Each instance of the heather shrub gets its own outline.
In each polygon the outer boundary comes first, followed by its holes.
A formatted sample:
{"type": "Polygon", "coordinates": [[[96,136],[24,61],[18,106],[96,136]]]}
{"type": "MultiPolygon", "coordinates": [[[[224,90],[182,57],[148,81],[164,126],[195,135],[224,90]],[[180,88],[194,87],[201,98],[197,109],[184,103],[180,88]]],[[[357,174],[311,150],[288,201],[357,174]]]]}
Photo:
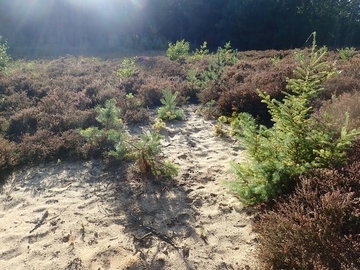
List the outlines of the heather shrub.
{"type": "Polygon", "coordinates": [[[0,105],[0,114],[7,117],[11,116],[14,112],[31,107],[33,105],[33,101],[28,98],[25,92],[11,92],[13,93],[9,93],[9,95],[0,95],[1,100],[0,105]]]}
{"type": "Polygon", "coordinates": [[[145,121],[149,119],[149,112],[148,108],[144,108],[143,105],[144,101],[143,103],[142,97],[139,97],[139,95],[134,95],[131,93],[127,93],[124,98],[123,96],[120,101],[119,104],[122,109],[122,117],[126,123],[131,124],[139,123],[145,121]]]}
{"type": "Polygon", "coordinates": [[[263,263],[262,268],[268,269],[360,269],[360,222],[359,211],[360,179],[359,175],[360,163],[356,162],[339,170],[322,170],[315,172],[313,177],[302,177],[293,195],[276,203],[272,210],[261,214],[254,227],[259,236],[258,259],[263,263]]]}
{"type": "Polygon", "coordinates": [[[178,93],[179,93],[178,96],[177,101],[179,106],[182,106],[188,103],[198,103],[198,98],[197,94],[200,93],[195,89],[193,89],[189,88],[186,81],[178,78],[173,84],[172,89],[177,89],[178,93]]]}
{"type": "Polygon", "coordinates": [[[337,62],[339,73],[343,76],[351,78],[358,78],[360,74],[360,54],[355,54],[350,60],[346,61],[341,61],[337,62]]]}
{"type": "Polygon", "coordinates": [[[10,118],[8,127],[6,133],[9,138],[14,141],[19,141],[22,135],[26,133],[31,134],[31,135],[35,133],[37,129],[38,122],[37,121],[37,116],[38,112],[37,109],[32,107],[32,108],[25,109],[13,114],[10,118]]]}
{"type": "Polygon", "coordinates": [[[213,119],[219,116],[219,112],[216,105],[216,101],[215,100],[211,100],[206,103],[199,109],[198,108],[197,113],[202,115],[205,119],[213,119]]]}
{"type": "Polygon", "coordinates": [[[74,108],[76,108],[76,110],[80,110],[83,111],[92,108],[92,100],[87,96],[86,91],[84,88],[83,90],[79,91],[78,92],[74,94],[74,108]]]}
{"type": "Polygon", "coordinates": [[[352,163],[360,160],[360,137],[358,137],[353,143],[353,144],[351,148],[347,153],[347,155],[349,159],[348,163],[350,164],[352,163]]]}
{"type": "Polygon", "coordinates": [[[71,129],[75,129],[80,128],[94,122],[93,117],[94,117],[92,109],[88,110],[85,107],[91,107],[89,103],[90,103],[86,95],[79,93],[72,93],[64,90],[62,91],[53,91],[39,101],[37,108],[38,111],[37,116],[37,125],[39,129],[48,129],[56,133],[71,129]],[[84,110],[78,108],[83,106],[84,110]]]}
{"type": "Polygon", "coordinates": [[[162,93],[164,89],[170,88],[171,89],[177,87],[177,83],[167,79],[161,79],[154,77],[150,77],[145,79],[144,82],[137,90],[138,98],[142,100],[144,108],[145,107],[152,107],[161,105],[163,104],[159,101],[162,97],[162,93]]]}
{"type": "Polygon", "coordinates": [[[223,91],[220,97],[219,96],[217,107],[220,113],[224,115],[230,115],[234,112],[238,113],[241,112],[247,112],[255,117],[259,117],[263,121],[269,119],[269,114],[267,110],[265,105],[261,101],[261,99],[252,84],[247,83],[243,83],[227,91],[223,91]]]}
{"type": "Polygon", "coordinates": [[[350,76],[344,76],[343,74],[339,74],[339,75],[329,79],[324,85],[325,89],[325,91],[319,96],[320,102],[319,100],[320,105],[324,100],[328,100],[332,98],[332,96],[339,96],[345,93],[350,93],[357,90],[360,90],[360,81],[358,78],[350,76]]]}
{"type": "Polygon", "coordinates": [[[41,129],[32,134],[25,134],[21,137],[21,141],[16,144],[17,162],[20,164],[47,162],[59,159],[80,159],[86,156],[83,146],[84,144],[83,138],[74,130],[70,130],[62,132],[55,133],[45,129],[41,129]]]}
{"type": "Polygon", "coordinates": [[[94,104],[95,106],[94,107],[99,104],[105,104],[106,101],[113,98],[117,99],[117,100],[123,97],[124,95],[124,91],[123,91],[111,86],[112,85],[108,85],[104,87],[103,87],[93,100],[92,101],[96,104],[94,104]]]}
{"type": "Polygon", "coordinates": [[[124,115],[123,117],[125,122],[128,124],[135,124],[145,122],[147,122],[149,119],[150,114],[149,109],[141,107],[137,110],[127,110],[124,115]]]}
{"type": "Polygon", "coordinates": [[[190,44],[184,40],[180,40],[182,41],[178,41],[174,44],[170,42],[168,45],[168,48],[166,52],[167,57],[172,61],[179,59],[180,57],[184,57],[188,55],[190,47],[190,44]]]}
{"type": "Polygon", "coordinates": [[[102,86],[100,82],[98,81],[93,81],[84,87],[84,88],[80,91],[84,93],[85,97],[91,100],[90,104],[92,105],[90,106],[95,106],[95,103],[98,102],[98,97],[102,89],[102,86]]]}
{"type": "Polygon", "coordinates": [[[213,100],[217,102],[222,93],[221,90],[221,82],[219,81],[209,81],[207,85],[205,90],[201,91],[197,94],[197,96],[200,102],[204,105],[207,103],[212,101],[213,100]]]}
{"type": "Polygon", "coordinates": [[[35,134],[24,134],[21,141],[17,146],[19,159],[19,162],[23,164],[28,163],[35,163],[48,161],[53,160],[59,158],[59,153],[64,145],[61,136],[48,130],[42,129],[36,131],[35,134]]]}
{"type": "Polygon", "coordinates": [[[162,93],[161,95],[163,87],[161,83],[156,83],[156,82],[153,84],[148,83],[143,85],[142,85],[138,91],[138,93],[141,97],[144,102],[144,105],[147,106],[151,107],[161,105],[160,98],[161,100],[162,93]]]}
{"type": "Polygon", "coordinates": [[[360,129],[360,109],[359,105],[360,101],[360,91],[355,91],[351,93],[345,93],[339,96],[333,96],[332,99],[323,102],[322,105],[316,113],[315,116],[319,122],[327,122],[329,126],[331,124],[332,128],[339,134],[341,133],[343,123],[348,121],[348,129],[360,129]]]}
{"type": "Polygon", "coordinates": [[[84,144],[84,140],[77,130],[71,129],[72,130],[68,130],[61,133],[61,139],[63,143],[63,146],[59,149],[58,154],[58,158],[62,159],[68,159],[72,160],[76,159],[83,159],[90,156],[95,156],[93,155],[87,151],[86,147],[84,144]]]}
{"type": "Polygon", "coordinates": [[[9,122],[4,116],[0,116],[0,134],[6,134],[6,132],[9,126],[9,122]]]}
{"type": "Polygon", "coordinates": [[[7,67],[6,73],[8,76],[12,76],[16,74],[21,75],[28,75],[34,78],[40,78],[46,70],[46,65],[43,65],[43,63],[40,59],[40,61],[32,60],[17,59],[10,62],[7,67]]]}
{"type": "Polygon", "coordinates": [[[294,187],[293,179],[313,168],[328,168],[341,166],[345,159],[345,151],[350,147],[352,142],[359,132],[355,130],[347,131],[347,120],[343,126],[340,135],[335,132],[325,123],[321,123],[312,116],[311,100],[319,94],[323,89],[322,83],[336,73],[334,67],[323,59],[327,51],[323,48],[317,50],[314,37],[312,49],[309,55],[296,51],[295,56],[299,64],[294,72],[295,78],[287,80],[287,86],[289,90],[282,101],[271,98],[267,93],[258,92],[263,102],[267,105],[274,125],[270,128],[257,124],[255,119],[247,113],[242,113],[233,121],[239,129],[240,138],[248,156],[248,162],[239,164],[232,164],[235,172],[239,178],[237,182],[231,184],[232,190],[237,193],[240,199],[247,203],[255,203],[263,201],[268,201],[290,190],[294,187]]]}
{"type": "Polygon", "coordinates": [[[64,57],[59,57],[59,58],[52,61],[48,63],[47,73],[49,78],[52,79],[58,78],[63,76],[66,75],[66,66],[70,66],[71,65],[69,59],[67,59],[64,57]]]}
{"type": "Polygon", "coordinates": [[[11,168],[18,163],[17,156],[16,146],[15,143],[10,141],[6,139],[1,136],[0,139],[0,172],[11,168]]]}
{"type": "Polygon", "coordinates": [[[247,112],[260,119],[261,123],[268,125],[270,124],[270,116],[265,104],[262,103],[256,89],[260,89],[268,94],[273,98],[280,100],[284,97],[283,93],[286,89],[286,78],[291,77],[293,66],[289,61],[283,61],[275,66],[269,59],[263,58],[256,60],[240,60],[232,66],[227,66],[221,76],[216,88],[211,93],[209,87],[199,95],[202,101],[206,98],[210,98],[214,99],[217,95],[218,99],[217,107],[221,114],[230,116],[234,112],[247,112]],[[207,97],[212,93],[216,94],[210,97],[207,97]]]}
{"type": "Polygon", "coordinates": [[[249,81],[251,81],[252,85],[254,85],[256,89],[261,89],[262,91],[272,95],[273,96],[280,96],[280,93],[283,97],[282,92],[286,90],[286,80],[291,76],[291,72],[285,72],[282,70],[270,70],[268,71],[260,72],[253,75],[249,77],[249,81]]]}
{"type": "Polygon", "coordinates": [[[143,65],[143,69],[153,77],[158,79],[160,78],[165,79],[178,77],[176,78],[185,78],[187,74],[187,72],[192,66],[192,65],[178,61],[169,61],[169,59],[164,57],[158,56],[154,57],[153,57],[143,65]]]}

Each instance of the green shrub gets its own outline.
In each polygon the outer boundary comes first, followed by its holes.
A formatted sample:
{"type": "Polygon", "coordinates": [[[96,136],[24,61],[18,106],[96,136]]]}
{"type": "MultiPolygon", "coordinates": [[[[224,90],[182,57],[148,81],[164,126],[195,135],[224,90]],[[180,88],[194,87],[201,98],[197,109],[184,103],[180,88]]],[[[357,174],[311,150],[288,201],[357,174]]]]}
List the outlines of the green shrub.
{"type": "Polygon", "coordinates": [[[159,132],[160,132],[166,128],[166,124],[161,118],[157,118],[155,122],[152,126],[153,129],[159,132]]]}
{"type": "Polygon", "coordinates": [[[124,101],[125,109],[126,111],[134,109],[138,109],[142,107],[142,102],[139,98],[134,96],[132,93],[129,93],[125,95],[125,103],[124,101]]]}
{"type": "Polygon", "coordinates": [[[122,61],[119,68],[116,72],[116,75],[123,79],[126,78],[128,78],[132,76],[138,72],[137,68],[136,70],[136,66],[135,62],[137,58],[135,57],[131,58],[127,58],[125,57],[122,61]]]}
{"type": "Polygon", "coordinates": [[[201,93],[199,93],[199,98],[203,100],[202,96],[206,96],[206,92],[209,88],[209,85],[211,85],[211,83],[218,83],[225,69],[225,64],[221,59],[220,54],[216,54],[218,55],[212,55],[210,59],[210,62],[206,69],[200,74],[200,78],[193,80],[195,86],[199,87],[201,91],[201,93]]]}
{"type": "Polygon", "coordinates": [[[276,55],[272,57],[271,60],[274,65],[280,64],[278,63],[281,61],[281,57],[278,55],[276,55]]]}
{"type": "Polygon", "coordinates": [[[9,55],[7,53],[7,48],[8,50],[7,43],[7,42],[0,44],[0,72],[4,71],[10,59],[9,55]]]}
{"type": "Polygon", "coordinates": [[[131,159],[135,159],[137,165],[140,172],[145,175],[160,176],[171,177],[176,176],[177,172],[176,166],[169,162],[163,162],[161,155],[160,157],[161,149],[161,142],[160,144],[161,137],[158,133],[154,132],[149,134],[142,134],[139,140],[132,142],[128,142],[132,150],[126,155],[131,159]]]}
{"type": "MultiPolygon", "coordinates": [[[[224,70],[225,66],[224,62],[223,62],[221,57],[220,54],[216,54],[218,55],[212,57],[208,66],[206,70],[204,70],[201,74],[201,79],[204,85],[206,86],[209,81],[218,81],[220,78],[224,70]]],[[[201,88],[205,88],[207,87],[203,87],[201,88]]]]}
{"type": "Polygon", "coordinates": [[[197,77],[198,73],[198,69],[196,68],[191,68],[188,72],[188,74],[186,78],[187,83],[187,87],[192,90],[197,92],[198,91],[200,90],[202,85],[202,81],[197,77]]]}
{"type": "MultiPolygon", "coordinates": [[[[211,55],[210,62],[207,68],[200,74],[200,78],[196,79],[192,77],[193,81],[202,91],[202,92],[206,92],[211,84],[212,83],[217,84],[220,80],[222,75],[225,71],[226,67],[234,65],[238,60],[237,55],[237,51],[231,48],[230,42],[228,42],[223,48],[219,47],[215,55],[211,55]]],[[[206,96],[206,93],[200,93],[200,100],[204,96],[206,96]]]]}
{"type": "Polygon", "coordinates": [[[177,104],[176,100],[178,93],[179,92],[172,93],[171,89],[167,89],[163,90],[163,96],[160,100],[160,102],[165,106],[158,108],[158,118],[160,118],[164,120],[182,120],[184,116],[183,111],[177,108],[177,104]]]}
{"type": "Polygon", "coordinates": [[[356,49],[353,47],[344,47],[346,48],[338,49],[337,50],[339,53],[341,59],[347,61],[351,59],[355,54],[356,49]]]}
{"type": "Polygon", "coordinates": [[[168,48],[166,52],[167,57],[172,61],[179,59],[180,57],[184,57],[188,55],[190,47],[190,46],[189,42],[185,42],[185,40],[180,40],[182,41],[178,41],[174,44],[170,42],[168,45],[168,48]]]}
{"type": "Polygon", "coordinates": [[[289,92],[285,93],[285,97],[282,102],[272,98],[268,95],[259,91],[262,101],[267,105],[274,124],[270,129],[262,125],[258,125],[253,117],[246,113],[240,113],[232,125],[240,129],[232,133],[238,133],[249,157],[248,162],[239,164],[232,164],[239,179],[230,185],[233,189],[245,203],[255,203],[270,200],[294,188],[294,184],[291,180],[313,168],[335,167],[341,165],[345,158],[345,150],[349,148],[353,139],[360,133],[356,130],[348,131],[346,121],[339,135],[331,129],[328,123],[321,123],[312,116],[311,100],[323,90],[322,83],[336,73],[334,66],[322,60],[327,52],[326,48],[316,49],[314,32],[314,42],[309,57],[302,53],[296,52],[295,56],[299,64],[294,72],[295,78],[287,80],[289,92]]]}
{"type": "Polygon", "coordinates": [[[202,45],[201,44],[200,49],[197,48],[193,54],[191,58],[193,60],[197,59],[201,59],[208,55],[209,55],[209,50],[207,48],[207,43],[205,40],[202,45]]]}
{"type": "Polygon", "coordinates": [[[116,107],[116,100],[114,99],[106,100],[105,107],[95,107],[98,114],[96,120],[101,124],[101,128],[97,127],[90,127],[79,131],[82,136],[93,146],[101,149],[103,153],[118,160],[135,160],[140,173],[153,176],[160,176],[171,177],[177,175],[177,169],[172,163],[163,161],[163,157],[160,156],[161,148],[160,142],[161,136],[157,133],[145,134],[141,135],[140,139],[133,139],[125,132],[121,117],[119,119],[120,109],[116,107]]]}
{"type": "Polygon", "coordinates": [[[224,47],[219,47],[217,51],[218,57],[220,62],[224,65],[233,65],[238,61],[237,50],[232,49],[230,41],[223,46],[224,47]]]}
{"type": "Polygon", "coordinates": [[[105,107],[98,106],[96,107],[97,115],[96,119],[101,125],[101,127],[90,127],[85,129],[79,130],[80,134],[85,138],[90,145],[102,149],[102,152],[106,153],[113,150],[115,146],[117,150],[117,159],[123,159],[127,151],[127,146],[125,142],[128,136],[123,129],[123,123],[120,117],[120,109],[116,105],[116,99],[110,99],[105,102],[105,107]]]}
{"type": "Polygon", "coordinates": [[[226,131],[224,130],[224,126],[227,122],[228,124],[228,118],[225,116],[220,116],[217,120],[217,125],[216,123],[214,127],[215,131],[215,136],[221,137],[225,137],[226,135],[226,131]]]}

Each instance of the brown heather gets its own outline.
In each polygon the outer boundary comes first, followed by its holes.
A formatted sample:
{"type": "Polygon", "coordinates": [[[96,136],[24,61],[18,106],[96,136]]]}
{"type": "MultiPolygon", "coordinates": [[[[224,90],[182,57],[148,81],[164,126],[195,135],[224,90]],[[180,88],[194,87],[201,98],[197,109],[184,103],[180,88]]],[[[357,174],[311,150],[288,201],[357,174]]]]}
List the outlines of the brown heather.
{"type": "MultiPolygon", "coordinates": [[[[187,100],[204,104],[215,99],[217,112],[221,115],[230,115],[234,112],[249,112],[264,123],[269,123],[269,115],[266,106],[260,101],[256,89],[266,92],[275,98],[281,99],[286,88],[286,77],[291,77],[295,65],[293,51],[271,51],[254,51],[238,52],[239,60],[234,66],[227,66],[218,81],[209,82],[208,87],[202,90],[187,85],[186,78],[190,69],[195,67],[198,71],[197,78],[208,66],[210,62],[209,58],[171,61],[164,56],[138,56],[136,63],[139,72],[129,78],[121,79],[114,74],[122,59],[103,60],[98,58],[88,58],[67,56],[52,60],[19,61],[12,63],[6,73],[0,75],[0,125],[3,137],[16,145],[22,142],[24,138],[35,135],[39,130],[47,130],[56,134],[97,125],[94,108],[98,105],[102,106],[108,98],[115,98],[122,111],[122,117],[127,124],[133,124],[149,120],[149,108],[159,107],[162,90],[169,88],[179,92],[178,104],[185,104],[187,100]],[[126,95],[131,93],[135,98],[127,100],[126,95]]],[[[328,57],[329,61],[339,60],[337,64],[341,73],[326,83],[325,90],[320,99],[314,101],[314,108],[320,108],[325,100],[329,100],[332,95],[341,95],[337,103],[338,109],[322,109],[333,110],[335,115],[351,106],[351,126],[358,126],[356,102],[353,101],[355,97],[340,94],[356,95],[360,86],[360,58],[358,54],[348,61],[340,60],[337,52],[331,52],[328,57]]],[[[49,155],[56,159],[56,154],[49,155]]]]}
{"type": "Polygon", "coordinates": [[[16,148],[15,143],[7,140],[1,137],[0,138],[0,168],[1,172],[0,175],[0,179],[4,176],[4,172],[5,172],[13,166],[16,165],[16,159],[15,152],[16,148]]]}
{"type": "Polygon", "coordinates": [[[340,134],[341,128],[345,122],[346,118],[345,115],[346,111],[349,115],[348,129],[360,129],[360,92],[354,89],[353,91],[341,94],[335,99],[331,99],[322,101],[321,105],[322,105],[316,113],[317,117],[318,117],[323,121],[327,121],[332,123],[335,128],[340,134]]]}
{"type": "Polygon", "coordinates": [[[359,269],[360,265],[360,178],[359,174],[360,162],[355,162],[339,170],[327,170],[314,172],[313,176],[303,177],[294,194],[276,203],[272,210],[261,214],[254,226],[259,234],[259,259],[264,263],[265,269],[359,269]]]}

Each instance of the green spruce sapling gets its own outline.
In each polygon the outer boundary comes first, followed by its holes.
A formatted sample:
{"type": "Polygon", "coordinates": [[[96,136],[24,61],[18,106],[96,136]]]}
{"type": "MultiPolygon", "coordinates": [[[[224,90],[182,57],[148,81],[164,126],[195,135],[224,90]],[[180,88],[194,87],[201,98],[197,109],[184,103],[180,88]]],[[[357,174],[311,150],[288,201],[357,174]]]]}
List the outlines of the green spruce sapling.
{"type": "Polygon", "coordinates": [[[205,40],[202,45],[201,44],[200,49],[197,48],[191,57],[191,60],[202,59],[208,55],[209,55],[209,50],[207,48],[207,43],[205,40]]]}
{"type": "Polygon", "coordinates": [[[131,138],[125,130],[123,123],[120,117],[120,110],[116,105],[116,99],[111,99],[106,101],[104,107],[99,106],[95,107],[98,114],[96,119],[101,125],[101,127],[91,127],[79,131],[82,136],[95,147],[100,148],[103,152],[105,154],[118,160],[135,160],[140,173],[153,176],[160,176],[171,177],[177,174],[177,169],[172,163],[164,161],[164,159],[161,155],[161,146],[160,144],[161,136],[155,132],[141,135],[140,138],[134,137],[131,138]]]}
{"type": "Polygon", "coordinates": [[[129,158],[135,160],[140,173],[146,175],[159,176],[172,177],[177,174],[177,169],[175,165],[169,162],[164,161],[161,155],[161,142],[160,144],[161,137],[158,133],[154,132],[147,134],[142,134],[139,140],[134,141],[136,142],[128,141],[131,147],[131,151],[127,154],[129,158]]]}
{"type": "Polygon", "coordinates": [[[177,108],[177,103],[176,99],[177,99],[178,92],[173,93],[169,88],[162,91],[163,96],[160,100],[160,101],[164,106],[158,108],[158,118],[160,118],[164,120],[170,120],[168,121],[175,120],[182,120],[184,116],[183,112],[181,109],[177,108]]]}
{"type": "Polygon", "coordinates": [[[355,54],[356,50],[354,47],[344,47],[346,48],[337,49],[337,50],[339,53],[341,59],[345,61],[347,61],[351,59],[355,54]]]}
{"type": "Polygon", "coordinates": [[[326,48],[317,49],[315,42],[315,34],[310,56],[296,51],[295,56],[299,66],[294,70],[295,79],[287,79],[287,87],[289,91],[285,93],[285,98],[281,101],[273,99],[268,95],[259,91],[262,102],[267,104],[274,125],[270,128],[257,124],[254,118],[246,113],[241,113],[233,122],[233,127],[239,129],[232,132],[238,134],[246,151],[248,158],[247,162],[238,164],[232,164],[239,180],[230,184],[233,191],[237,193],[240,199],[246,203],[252,203],[265,202],[293,189],[299,175],[308,171],[313,168],[320,168],[337,166],[344,161],[346,149],[350,146],[352,141],[359,133],[357,130],[347,131],[345,123],[342,133],[338,135],[325,126],[318,123],[312,115],[311,100],[323,90],[322,84],[330,77],[337,73],[334,65],[322,60],[327,52],[326,48]]]}
{"type": "Polygon", "coordinates": [[[168,45],[168,48],[166,52],[167,57],[172,61],[179,59],[181,57],[185,57],[187,56],[189,52],[190,46],[189,42],[187,42],[183,39],[184,40],[178,41],[174,44],[170,42],[168,45]]]}
{"type": "Polygon", "coordinates": [[[137,58],[138,57],[129,58],[125,57],[122,61],[119,68],[117,69],[116,74],[119,77],[123,79],[128,78],[138,73],[135,62],[137,58]]]}
{"type": "Polygon", "coordinates": [[[104,107],[98,106],[96,108],[97,113],[96,120],[100,123],[101,127],[90,127],[85,129],[79,130],[80,134],[93,146],[102,148],[106,151],[111,150],[114,143],[119,144],[124,144],[124,140],[127,138],[127,134],[124,132],[122,119],[120,117],[120,109],[116,105],[116,99],[111,99],[106,101],[104,107]]]}
{"type": "MultiPolygon", "coordinates": [[[[7,66],[8,63],[10,59],[10,57],[7,53],[8,48],[6,40],[4,43],[0,43],[0,72],[4,71],[7,66]]],[[[0,35],[0,39],[1,41],[1,37],[0,35]]]]}

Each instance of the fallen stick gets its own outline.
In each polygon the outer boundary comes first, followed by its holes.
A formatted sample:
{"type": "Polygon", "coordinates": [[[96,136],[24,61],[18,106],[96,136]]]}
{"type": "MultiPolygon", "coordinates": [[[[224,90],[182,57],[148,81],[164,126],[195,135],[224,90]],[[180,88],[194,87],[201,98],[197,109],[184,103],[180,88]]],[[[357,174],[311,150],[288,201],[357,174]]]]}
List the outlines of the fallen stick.
{"type": "Polygon", "coordinates": [[[35,227],[31,230],[30,231],[29,233],[31,233],[42,225],[44,221],[48,216],[48,211],[46,210],[43,215],[36,223],[35,227]]]}

